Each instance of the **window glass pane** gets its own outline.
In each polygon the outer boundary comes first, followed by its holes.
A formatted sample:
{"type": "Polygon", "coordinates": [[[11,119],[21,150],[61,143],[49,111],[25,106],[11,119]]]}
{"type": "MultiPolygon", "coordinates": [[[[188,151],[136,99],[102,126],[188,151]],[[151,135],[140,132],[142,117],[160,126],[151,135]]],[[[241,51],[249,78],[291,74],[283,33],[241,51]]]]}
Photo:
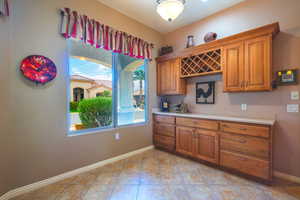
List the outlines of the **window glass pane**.
{"type": "Polygon", "coordinates": [[[146,65],[143,59],[138,59],[129,57],[125,55],[119,54],[117,57],[118,86],[118,125],[124,125],[145,122],[146,120],[145,106],[146,100],[146,65]]]}
{"type": "Polygon", "coordinates": [[[113,122],[112,83],[112,52],[101,49],[97,49],[93,47],[85,45],[84,43],[70,40],[70,54],[69,61],[70,83],[70,89],[69,94],[70,98],[70,109],[69,113],[70,117],[70,130],[73,131],[95,128],[111,127],[113,122]]]}

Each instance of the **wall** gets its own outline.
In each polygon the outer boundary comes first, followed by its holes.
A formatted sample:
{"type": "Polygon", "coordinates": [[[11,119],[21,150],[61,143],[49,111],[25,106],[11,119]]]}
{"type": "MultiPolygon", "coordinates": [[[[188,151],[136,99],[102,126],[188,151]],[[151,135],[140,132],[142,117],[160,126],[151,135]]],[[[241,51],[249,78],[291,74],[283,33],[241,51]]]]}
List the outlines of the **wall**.
{"type": "Polygon", "coordinates": [[[0,89],[0,102],[1,106],[0,117],[0,159],[1,157],[0,164],[0,196],[5,191],[9,189],[14,180],[13,171],[15,164],[13,161],[14,156],[13,152],[12,143],[12,137],[9,124],[10,114],[11,112],[9,108],[10,104],[9,79],[9,60],[8,60],[10,47],[8,38],[9,34],[10,20],[7,18],[0,17],[0,61],[0,82],[1,80],[0,89]]]}
{"type": "MultiPolygon", "coordinates": [[[[300,162],[299,158],[300,152],[300,147],[299,143],[300,139],[300,114],[286,113],[286,104],[291,103],[300,103],[300,101],[292,101],[289,99],[290,95],[290,91],[296,90],[300,91],[299,85],[280,87],[272,92],[265,92],[241,93],[231,94],[222,92],[222,79],[221,75],[193,78],[188,80],[187,93],[187,97],[172,97],[171,102],[179,102],[183,100],[190,105],[190,111],[204,113],[243,116],[265,118],[276,118],[277,122],[275,131],[274,152],[274,162],[276,170],[296,176],[300,177],[300,162]],[[199,105],[195,104],[195,83],[209,80],[216,80],[216,104],[212,105],[199,105]],[[247,103],[249,109],[245,112],[240,111],[240,104],[247,103]]],[[[279,21],[282,31],[274,40],[273,66],[275,71],[287,68],[300,68],[300,59],[299,55],[300,51],[300,14],[299,10],[300,6],[300,1],[296,0],[289,0],[285,1],[279,0],[250,0],[225,10],[214,15],[165,35],[165,43],[173,46],[177,50],[181,50],[185,45],[187,35],[195,35],[197,45],[202,43],[202,39],[205,33],[212,31],[218,33],[220,38],[234,34],[273,22],[279,21]]]]}
{"type": "MultiPolygon", "coordinates": [[[[7,128],[1,130],[1,138],[0,152],[7,152],[6,147],[2,145],[11,135],[14,141],[10,143],[12,153],[3,155],[4,162],[8,161],[10,156],[16,159],[15,168],[3,168],[1,159],[0,172],[1,181],[0,188],[0,195],[8,190],[38,181],[121,154],[151,145],[152,141],[150,124],[131,128],[123,128],[116,130],[87,135],[70,137],[67,136],[67,61],[67,41],[62,38],[59,33],[60,23],[60,17],[59,8],[69,7],[115,28],[132,34],[154,43],[156,48],[159,48],[162,41],[162,35],[155,31],[103,5],[95,0],[69,0],[53,0],[49,1],[31,0],[12,0],[12,11],[10,31],[2,33],[3,22],[1,21],[0,53],[5,59],[1,59],[1,82],[5,92],[0,94],[11,92],[10,96],[12,119],[8,125],[13,129],[8,133],[7,128]],[[58,77],[52,82],[44,86],[38,86],[28,82],[21,76],[18,68],[22,58],[32,54],[40,54],[51,58],[56,64],[58,68],[58,77]],[[10,182],[2,183],[2,177],[13,175],[10,182]],[[121,140],[115,141],[113,135],[117,131],[121,136],[121,140]],[[9,66],[9,70],[4,73],[2,68],[9,66]],[[10,52],[11,56],[5,53],[10,52]],[[10,39],[10,44],[6,43],[10,39]],[[6,134],[2,130],[5,130],[6,134]]],[[[151,62],[149,78],[151,83],[155,83],[155,62],[151,62]]],[[[155,106],[157,100],[155,95],[150,95],[150,109],[155,106]]],[[[155,94],[155,84],[150,84],[150,94],[155,94]]],[[[5,95],[1,100],[8,99],[5,95]]]]}

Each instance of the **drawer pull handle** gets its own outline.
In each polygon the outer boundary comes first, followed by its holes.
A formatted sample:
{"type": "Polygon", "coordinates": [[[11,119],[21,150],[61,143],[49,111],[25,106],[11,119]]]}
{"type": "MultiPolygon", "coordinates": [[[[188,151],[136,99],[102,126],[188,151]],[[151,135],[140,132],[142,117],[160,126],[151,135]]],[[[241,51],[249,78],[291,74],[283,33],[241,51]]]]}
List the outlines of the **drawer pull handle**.
{"type": "Polygon", "coordinates": [[[240,140],[230,139],[227,138],[226,140],[233,141],[233,142],[246,143],[248,141],[244,140],[240,140]]]}
{"type": "Polygon", "coordinates": [[[247,128],[240,128],[241,131],[247,131],[247,128]]]}
{"type": "Polygon", "coordinates": [[[224,124],[222,124],[222,127],[227,128],[228,128],[228,125],[224,124]]]}

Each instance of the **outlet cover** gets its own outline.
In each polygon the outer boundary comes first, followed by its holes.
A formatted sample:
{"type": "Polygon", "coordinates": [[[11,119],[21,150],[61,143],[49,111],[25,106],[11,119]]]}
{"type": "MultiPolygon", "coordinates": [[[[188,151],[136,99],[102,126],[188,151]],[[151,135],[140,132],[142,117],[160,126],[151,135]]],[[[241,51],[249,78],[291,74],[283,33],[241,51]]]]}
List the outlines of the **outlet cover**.
{"type": "Polygon", "coordinates": [[[298,113],[299,111],[299,104],[287,104],[287,112],[292,113],[298,113]]]}
{"type": "Polygon", "coordinates": [[[115,135],[115,140],[120,140],[120,135],[121,134],[117,133],[115,135]]]}
{"type": "Polygon", "coordinates": [[[242,111],[246,111],[247,109],[247,104],[241,104],[241,109],[242,111]]]}
{"type": "Polygon", "coordinates": [[[291,100],[299,100],[299,92],[297,91],[292,91],[291,94],[291,100]]]}

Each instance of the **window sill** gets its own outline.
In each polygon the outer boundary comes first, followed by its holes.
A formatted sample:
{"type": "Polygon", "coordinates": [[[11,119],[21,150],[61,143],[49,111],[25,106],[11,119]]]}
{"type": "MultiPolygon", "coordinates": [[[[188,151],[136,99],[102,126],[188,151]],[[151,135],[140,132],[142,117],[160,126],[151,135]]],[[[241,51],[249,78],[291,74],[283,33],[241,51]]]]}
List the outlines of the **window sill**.
{"type": "Polygon", "coordinates": [[[105,132],[109,132],[116,131],[120,129],[126,128],[130,128],[137,127],[146,126],[150,124],[148,120],[147,122],[143,122],[134,124],[123,125],[113,128],[115,127],[101,128],[89,129],[85,130],[75,131],[69,131],[67,136],[69,137],[82,136],[86,135],[99,134],[105,132]]]}

